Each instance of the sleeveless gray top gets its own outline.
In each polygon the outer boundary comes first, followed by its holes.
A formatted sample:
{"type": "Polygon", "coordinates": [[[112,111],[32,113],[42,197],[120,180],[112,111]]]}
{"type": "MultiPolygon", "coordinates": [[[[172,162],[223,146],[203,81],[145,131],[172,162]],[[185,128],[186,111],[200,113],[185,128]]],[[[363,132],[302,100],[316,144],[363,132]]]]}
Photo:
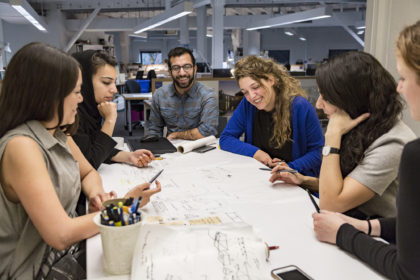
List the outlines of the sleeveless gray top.
{"type": "MultiPolygon", "coordinates": [[[[44,241],[31,221],[24,208],[20,203],[16,204],[8,200],[5,195],[3,189],[0,184],[0,279],[18,278],[23,279],[33,279],[38,271],[45,253],[48,246],[44,241]]],[[[42,155],[51,180],[54,186],[57,195],[64,209],[70,216],[74,216],[76,205],[81,189],[81,183],[78,163],[73,157],[67,144],[67,137],[62,131],[58,129],[53,136],[39,121],[29,121],[8,132],[0,140],[0,161],[2,157],[7,144],[14,136],[26,136],[31,138],[38,143],[42,155]]]]}

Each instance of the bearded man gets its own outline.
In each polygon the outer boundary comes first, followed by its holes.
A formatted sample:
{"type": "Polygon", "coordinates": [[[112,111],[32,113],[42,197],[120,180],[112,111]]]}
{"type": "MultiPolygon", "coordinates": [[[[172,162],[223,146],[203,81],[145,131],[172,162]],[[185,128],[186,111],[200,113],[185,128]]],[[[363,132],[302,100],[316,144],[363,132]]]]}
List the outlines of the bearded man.
{"type": "Polygon", "coordinates": [[[213,90],[194,80],[197,69],[192,51],[183,47],[177,47],[169,51],[168,58],[168,67],[174,83],[162,87],[154,91],[149,122],[149,134],[154,135],[162,136],[164,127],[167,126],[167,137],[169,140],[174,139],[196,140],[208,136],[217,134],[218,120],[218,100],[216,94],[213,90]]]}

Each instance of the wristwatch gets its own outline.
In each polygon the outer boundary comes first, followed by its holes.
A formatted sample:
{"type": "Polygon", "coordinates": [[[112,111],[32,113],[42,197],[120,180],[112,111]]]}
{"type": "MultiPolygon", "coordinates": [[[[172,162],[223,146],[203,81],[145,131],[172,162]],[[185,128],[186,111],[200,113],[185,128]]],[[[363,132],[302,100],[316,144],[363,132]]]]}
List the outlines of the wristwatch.
{"type": "Polygon", "coordinates": [[[330,154],[338,154],[340,153],[340,149],[329,146],[324,146],[322,150],[322,155],[324,156],[328,156],[330,154]]]}

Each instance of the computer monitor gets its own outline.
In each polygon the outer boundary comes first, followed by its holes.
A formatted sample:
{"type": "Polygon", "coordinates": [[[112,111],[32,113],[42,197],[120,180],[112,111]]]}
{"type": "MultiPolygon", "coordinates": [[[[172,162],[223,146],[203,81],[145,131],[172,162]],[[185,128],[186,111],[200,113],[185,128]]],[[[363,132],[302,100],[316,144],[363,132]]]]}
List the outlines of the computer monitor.
{"type": "Polygon", "coordinates": [[[227,68],[215,68],[217,69],[213,69],[213,77],[232,77],[231,69],[227,68]]]}

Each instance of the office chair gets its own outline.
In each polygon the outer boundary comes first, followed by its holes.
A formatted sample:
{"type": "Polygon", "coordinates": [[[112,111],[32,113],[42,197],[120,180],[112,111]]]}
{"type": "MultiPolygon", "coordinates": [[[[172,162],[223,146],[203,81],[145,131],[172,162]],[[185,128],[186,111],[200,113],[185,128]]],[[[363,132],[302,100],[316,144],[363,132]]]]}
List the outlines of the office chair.
{"type": "MultiPolygon", "coordinates": [[[[141,89],[139,83],[135,80],[127,80],[126,83],[126,87],[127,93],[140,93],[141,91],[141,89]]],[[[143,101],[131,101],[131,108],[132,110],[135,109],[135,111],[143,112],[144,110],[144,106],[143,101]]],[[[141,122],[142,118],[140,113],[139,119],[139,120],[133,123],[132,124],[132,128],[135,128],[142,125],[141,122]]]]}
{"type": "Polygon", "coordinates": [[[144,78],[143,77],[144,71],[143,70],[139,70],[138,72],[137,70],[136,76],[136,80],[140,80],[144,78]]]}
{"type": "Polygon", "coordinates": [[[147,76],[147,80],[150,80],[149,89],[148,91],[151,92],[152,90],[152,79],[158,78],[157,77],[155,70],[152,69],[148,71],[147,76]]]}

